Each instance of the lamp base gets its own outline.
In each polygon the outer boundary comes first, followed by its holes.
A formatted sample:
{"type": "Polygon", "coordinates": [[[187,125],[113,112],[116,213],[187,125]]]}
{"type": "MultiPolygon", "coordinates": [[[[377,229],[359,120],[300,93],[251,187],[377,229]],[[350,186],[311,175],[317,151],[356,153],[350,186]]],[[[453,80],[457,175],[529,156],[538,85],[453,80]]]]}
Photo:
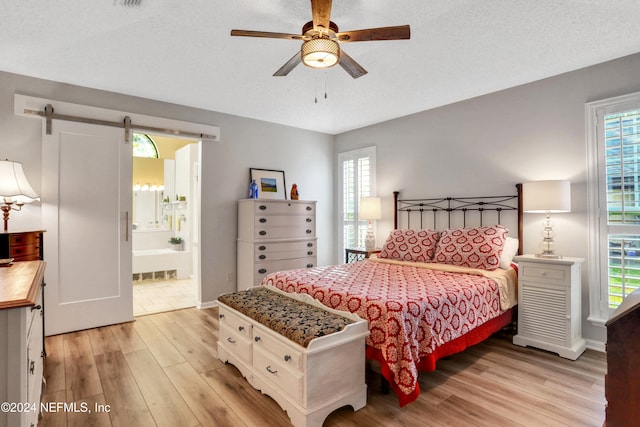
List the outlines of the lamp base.
{"type": "Polygon", "coordinates": [[[550,254],[541,253],[537,253],[536,255],[535,253],[535,257],[549,259],[560,259],[564,257],[562,255],[550,254]]]}
{"type": "Polygon", "coordinates": [[[375,237],[372,232],[368,232],[365,241],[365,249],[370,250],[374,249],[376,245],[376,241],[375,237]]]}

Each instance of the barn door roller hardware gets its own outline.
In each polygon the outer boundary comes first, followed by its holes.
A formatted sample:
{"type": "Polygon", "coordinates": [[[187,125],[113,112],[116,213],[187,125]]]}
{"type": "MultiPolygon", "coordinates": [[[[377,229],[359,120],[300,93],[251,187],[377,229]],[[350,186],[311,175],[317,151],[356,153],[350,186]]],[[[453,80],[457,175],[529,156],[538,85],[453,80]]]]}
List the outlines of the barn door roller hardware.
{"type": "Polygon", "coordinates": [[[217,141],[217,136],[203,133],[198,133],[187,131],[132,124],[131,118],[127,116],[120,122],[112,121],[68,115],[59,114],[54,112],[54,107],[48,103],[42,111],[25,109],[23,113],[44,117],[46,122],[46,135],[52,135],[52,120],[62,120],[90,124],[114,127],[123,128],[125,132],[125,142],[130,143],[132,138],[131,129],[158,133],[163,134],[169,134],[177,136],[187,137],[213,141],[217,141]]]}

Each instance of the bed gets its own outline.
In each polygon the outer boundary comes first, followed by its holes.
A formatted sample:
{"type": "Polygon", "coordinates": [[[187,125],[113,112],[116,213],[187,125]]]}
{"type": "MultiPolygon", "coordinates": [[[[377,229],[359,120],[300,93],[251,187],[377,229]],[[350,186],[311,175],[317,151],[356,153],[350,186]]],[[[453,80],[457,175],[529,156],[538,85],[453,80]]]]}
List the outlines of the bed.
{"type": "Polygon", "coordinates": [[[398,396],[400,407],[412,402],[419,396],[418,372],[435,371],[437,360],[461,351],[484,340],[511,323],[517,298],[517,273],[510,259],[517,253],[521,253],[522,240],[521,187],[517,185],[517,194],[505,196],[423,199],[401,199],[398,192],[394,192],[394,227],[378,255],[353,263],[276,272],[266,276],[261,285],[275,287],[286,292],[308,294],[330,308],[352,312],[369,321],[370,334],[366,342],[366,358],[379,362],[381,373],[398,396]],[[502,225],[506,216],[517,235],[509,236],[509,226],[502,225]]]}

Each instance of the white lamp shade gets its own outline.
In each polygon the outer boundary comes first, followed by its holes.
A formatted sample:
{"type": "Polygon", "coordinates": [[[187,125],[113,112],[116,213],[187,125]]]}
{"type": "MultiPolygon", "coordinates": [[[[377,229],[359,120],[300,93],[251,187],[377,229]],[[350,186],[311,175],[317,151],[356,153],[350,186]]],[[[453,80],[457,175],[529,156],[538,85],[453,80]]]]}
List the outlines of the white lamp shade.
{"type": "Polygon", "coordinates": [[[7,160],[2,160],[0,163],[0,197],[10,198],[11,197],[18,197],[26,199],[37,199],[40,197],[33,189],[29,183],[24,173],[23,168],[21,163],[7,160]]]}
{"type": "Polygon", "coordinates": [[[359,215],[359,219],[370,220],[377,220],[382,218],[381,213],[381,199],[378,197],[364,197],[360,199],[359,215]]]}
{"type": "Polygon", "coordinates": [[[566,180],[548,180],[546,181],[537,181],[524,183],[522,188],[523,198],[523,209],[525,212],[538,213],[544,213],[549,212],[553,213],[566,212],[570,212],[571,208],[571,196],[570,181],[566,180]]]}

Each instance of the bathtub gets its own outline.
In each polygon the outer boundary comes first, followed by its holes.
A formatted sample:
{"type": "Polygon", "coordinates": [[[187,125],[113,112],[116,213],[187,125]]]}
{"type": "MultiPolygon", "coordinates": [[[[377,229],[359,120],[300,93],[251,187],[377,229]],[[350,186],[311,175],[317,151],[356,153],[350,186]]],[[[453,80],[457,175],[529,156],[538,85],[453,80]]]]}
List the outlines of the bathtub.
{"type": "Polygon", "coordinates": [[[161,249],[153,249],[133,250],[132,265],[132,270],[133,274],[153,273],[155,274],[167,272],[175,270],[178,279],[183,279],[188,278],[191,272],[191,253],[188,251],[177,251],[167,248],[161,249]]]}

